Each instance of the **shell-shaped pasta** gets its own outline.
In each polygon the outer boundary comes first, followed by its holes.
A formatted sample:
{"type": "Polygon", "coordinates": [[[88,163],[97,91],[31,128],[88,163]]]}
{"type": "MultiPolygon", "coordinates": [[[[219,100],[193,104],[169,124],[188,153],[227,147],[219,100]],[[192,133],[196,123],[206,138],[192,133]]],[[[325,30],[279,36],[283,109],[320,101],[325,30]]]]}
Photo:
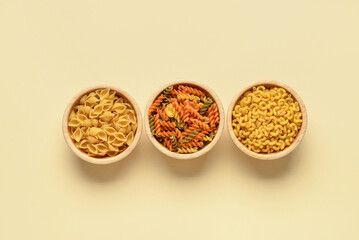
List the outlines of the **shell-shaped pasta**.
{"type": "Polygon", "coordinates": [[[74,132],[72,136],[73,136],[73,139],[77,142],[78,142],[82,139],[83,135],[82,130],[81,132],[80,128],[77,128],[75,132],[74,132]]]}
{"type": "Polygon", "coordinates": [[[108,99],[113,100],[115,99],[116,95],[116,91],[110,90],[110,92],[108,98],[108,99]]]}
{"type": "Polygon", "coordinates": [[[72,110],[69,116],[69,120],[70,120],[77,117],[77,116],[74,110],[72,110]]]}
{"type": "MultiPolygon", "coordinates": [[[[135,114],[135,111],[131,108],[129,107],[125,110],[124,114],[127,115],[131,114],[135,114]]],[[[127,106],[132,106],[128,104],[127,106]]]]}
{"type": "Polygon", "coordinates": [[[85,139],[83,140],[79,143],[79,148],[84,149],[88,148],[87,147],[88,141],[85,139]]]}
{"type": "Polygon", "coordinates": [[[113,146],[121,147],[125,142],[126,141],[121,141],[117,139],[111,143],[113,146]]]}
{"type": "Polygon", "coordinates": [[[83,134],[83,137],[85,137],[89,136],[89,130],[91,130],[87,127],[81,127],[81,130],[83,134]]]}
{"type": "Polygon", "coordinates": [[[83,109],[83,107],[86,107],[83,105],[79,105],[74,108],[77,110],[77,114],[84,114],[85,116],[85,113],[83,109]]]}
{"type": "Polygon", "coordinates": [[[101,104],[97,105],[94,107],[94,109],[90,112],[90,116],[92,114],[97,116],[101,114],[103,111],[103,105],[101,104]]]}
{"type": "Polygon", "coordinates": [[[105,144],[101,143],[97,144],[96,146],[99,152],[104,153],[105,151],[105,153],[109,150],[107,146],[105,144]]]}
{"type": "Polygon", "coordinates": [[[77,128],[75,127],[70,127],[70,131],[71,135],[72,136],[74,132],[75,132],[77,128]]]}
{"type": "Polygon", "coordinates": [[[100,152],[100,150],[97,154],[97,156],[102,157],[106,155],[108,151],[100,152]]]}
{"type": "Polygon", "coordinates": [[[126,108],[127,107],[123,104],[125,103],[118,103],[118,102],[114,104],[112,108],[112,110],[118,113],[119,114],[123,114],[125,112],[126,108]]]}
{"type": "Polygon", "coordinates": [[[135,113],[133,111],[132,113],[133,109],[131,112],[128,113],[128,118],[130,122],[130,123],[135,124],[137,122],[135,113]]]}
{"type": "Polygon", "coordinates": [[[132,128],[131,125],[128,125],[126,128],[125,134],[128,134],[131,130],[132,132],[132,128]]]}
{"type": "Polygon", "coordinates": [[[93,108],[90,112],[89,117],[91,119],[96,119],[99,115],[100,114],[95,114],[93,108]]]}
{"type": "Polygon", "coordinates": [[[100,115],[100,119],[107,122],[111,121],[111,120],[115,115],[109,111],[105,111],[101,114],[103,115],[100,115]]]}
{"type": "Polygon", "coordinates": [[[107,103],[102,105],[105,107],[103,107],[104,111],[108,111],[111,110],[112,106],[112,103],[107,103]]]}
{"type": "Polygon", "coordinates": [[[113,135],[109,135],[107,141],[109,144],[117,140],[117,138],[113,135]]]}
{"type": "Polygon", "coordinates": [[[114,103],[124,103],[124,99],[123,98],[119,98],[115,100],[114,103]]]}
{"type": "Polygon", "coordinates": [[[92,104],[96,103],[100,101],[97,97],[93,96],[92,96],[86,99],[86,101],[87,103],[92,104]]]}
{"type": "Polygon", "coordinates": [[[77,114],[77,118],[82,122],[88,119],[86,115],[82,114],[77,114]]]}
{"type": "Polygon", "coordinates": [[[128,117],[123,116],[125,117],[120,117],[118,121],[115,123],[117,124],[121,127],[124,128],[126,127],[131,123],[129,119],[128,118],[128,117]]]}
{"type": "Polygon", "coordinates": [[[96,92],[92,92],[88,94],[88,98],[89,97],[97,96],[96,92]]]}
{"type": "Polygon", "coordinates": [[[81,121],[77,118],[73,118],[69,121],[68,126],[71,127],[79,127],[81,125],[81,121]]]}
{"type": "Polygon", "coordinates": [[[78,105],[74,107],[69,116],[68,123],[69,130],[77,148],[81,149],[90,156],[95,156],[99,157],[107,155],[108,156],[114,156],[125,150],[132,141],[134,133],[137,128],[137,121],[135,112],[132,108],[132,105],[122,98],[116,95],[117,92],[109,89],[99,89],[81,97],[78,105]]]}
{"type": "Polygon", "coordinates": [[[112,123],[107,122],[100,119],[99,122],[99,127],[103,128],[106,127],[113,127],[112,124],[112,123]]]}
{"type": "Polygon", "coordinates": [[[113,135],[117,132],[115,128],[111,127],[103,127],[102,129],[109,135],[113,135]]]}
{"type": "Polygon", "coordinates": [[[128,103],[123,103],[126,107],[128,109],[132,109],[132,105],[128,103]]]}
{"type": "Polygon", "coordinates": [[[83,105],[84,105],[87,97],[87,95],[85,95],[80,99],[79,103],[83,105]]]}
{"type": "Polygon", "coordinates": [[[108,144],[108,150],[112,152],[118,152],[118,147],[111,145],[113,144],[108,144]]]}
{"type": "Polygon", "coordinates": [[[86,119],[86,120],[81,122],[81,126],[87,127],[91,127],[92,125],[91,119],[86,119]]]}
{"type": "Polygon", "coordinates": [[[97,127],[99,122],[97,119],[91,119],[92,126],[97,127]]]}
{"type": "Polygon", "coordinates": [[[122,128],[123,127],[119,126],[116,122],[114,125],[114,127],[115,129],[120,132],[120,131],[122,128]]]}
{"type": "Polygon", "coordinates": [[[134,135],[132,131],[131,132],[127,134],[126,138],[126,142],[128,146],[129,145],[133,142],[134,136],[134,135]]]}
{"type": "Polygon", "coordinates": [[[108,104],[113,105],[113,100],[107,99],[103,99],[98,103],[104,105],[108,104]]]}
{"type": "Polygon", "coordinates": [[[127,146],[125,145],[123,145],[118,148],[120,153],[124,151],[125,149],[126,151],[127,146]]]}
{"type": "Polygon", "coordinates": [[[101,100],[106,99],[109,97],[110,91],[109,89],[104,89],[100,92],[99,96],[101,100]]]}
{"type": "Polygon", "coordinates": [[[118,132],[120,133],[127,134],[127,127],[121,127],[117,125],[118,127],[118,132]]]}
{"type": "Polygon", "coordinates": [[[137,128],[137,124],[138,126],[137,122],[132,124],[131,125],[131,131],[135,132],[137,128]]]}
{"type": "Polygon", "coordinates": [[[117,155],[119,151],[118,150],[116,151],[108,151],[107,154],[108,155],[111,157],[112,157],[117,155]]]}
{"type": "Polygon", "coordinates": [[[75,146],[79,149],[80,149],[80,142],[75,142],[75,146]]]}
{"type": "Polygon", "coordinates": [[[97,138],[103,141],[107,141],[107,135],[105,131],[101,130],[99,133],[98,131],[97,138]]]}
{"type": "Polygon", "coordinates": [[[92,136],[88,136],[87,139],[87,141],[91,144],[99,143],[99,141],[96,137],[92,136]]]}
{"type": "Polygon", "coordinates": [[[126,141],[126,137],[125,134],[118,132],[112,135],[118,140],[123,142],[126,141]]]}
{"type": "Polygon", "coordinates": [[[95,157],[98,153],[98,150],[95,144],[89,144],[91,143],[87,144],[87,148],[89,152],[90,153],[95,155],[95,157]]]}
{"type": "Polygon", "coordinates": [[[95,94],[98,98],[100,95],[100,91],[101,93],[102,89],[99,89],[95,90],[95,94]]]}
{"type": "Polygon", "coordinates": [[[97,136],[98,133],[104,130],[101,129],[96,127],[91,127],[90,130],[89,135],[92,136],[97,136]]]}
{"type": "Polygon", "coordinates": [[[87,116],[90,114],[91,108],[90,106],[85,106],[81,109],[83,109],[83,113],[87,116]]]}
{"type": "Polygon", "coordinates": [[[114,124],[115,123],[119,120],[120,116],[120,115],[115,113],[115,115],[113,119],[111,120],[114,124]]]}

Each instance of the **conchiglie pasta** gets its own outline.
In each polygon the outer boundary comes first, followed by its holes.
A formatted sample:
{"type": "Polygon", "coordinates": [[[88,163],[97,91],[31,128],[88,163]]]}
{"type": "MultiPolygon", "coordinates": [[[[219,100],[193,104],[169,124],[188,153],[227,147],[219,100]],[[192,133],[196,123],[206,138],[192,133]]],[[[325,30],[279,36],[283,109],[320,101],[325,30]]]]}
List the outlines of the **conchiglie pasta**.
{"type": "Polygon", "coordinates": [[[132,142],[134,137],[133,135],[133,132],[132,131],[128,133],[126,137],[126,142],[129,146],[132,142]]]}
{"type": "Polygon", "coordinates": [[[82,140],[83,134],[80,128],[77,128],[73,134],[73,137],[76,142],[80,142],[82,140]]]}
{"type": "Polygon", "coordinates": [[[69,116],[69,120],[71,120],[77,117],[77,115],[76,115],[74,110],[72,110],[69,116]]]}
{"type": "Polygon", "coordinates": [[[81,121],[76,117],[75,117],[71,119],[68,124],[69,127],[79,127],[81,125],[81,121]]]}
{"type": "Polygon", "coordinates": [[[130,121],[128,118],[129,117],[121,117],[116,123],[117,125],[123,128],[127,127],[131,122],[130,121]]]}
{"type": "Polygon", "coordinates": [[[87,139],[88,142],[92,144],[98,143],[99,141],[100,140],[96,137],[92,136],[88,136],[87,139]]]}
{"type": "Polygon", "coordinates": [[[234,107],[232,114],[232,125],[234,133],[240,142],[253,152],[265,154],[281,151],[292,144],[301,127],[302,121],[302,114],[298,102],[282,88],[274,87],[258,86],[246,92],[237,103],[234,107]]]}
{"type": "Polygon", "coordinates": [[[113,111],[118,113],[120,114],[124,113],[125,109],[126,111],[126,106],[122,103],[118,103],[118,102],[114,104],[112,108],[113,111]]]}
{"type": "Polygon", "coordinates": [[[70,114],[68,121],[68,127],[76,147],[85,152],[90,156],[95,157],[112,157],[124,151],[133,141],[137,127],[137,120],[135,112],[131,104],[121,97],[115,94],[117,92],[109,89],[99,89],[81,97],[79,103],[73,109],[70,114]]]}

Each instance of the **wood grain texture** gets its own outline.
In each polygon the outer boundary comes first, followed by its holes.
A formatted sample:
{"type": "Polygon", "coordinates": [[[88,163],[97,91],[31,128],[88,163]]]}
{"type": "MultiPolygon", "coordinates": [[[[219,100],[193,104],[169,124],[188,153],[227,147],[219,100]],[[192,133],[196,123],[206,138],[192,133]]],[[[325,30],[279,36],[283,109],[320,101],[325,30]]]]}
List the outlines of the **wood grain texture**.
{"type": "Polygon", "coordinates": [[[113,163],[119,161],[123,159],[127,156],[133,151],[140,139],[142,131],[142,115],[137,103],[128,93],[122,90],[112,86],[104,85],[98,85],[98,86],[86,88],[75,95],[70,101],[66,108],[63,116],[62,127],[64,137],[67,144],[72,151],[80,158],[88,162],[96,164],[108,164],[113,163]],[[128,148],[121,153],[115,156],[111,157],[92,157],[87,154],[76,147],[73,140],[70,136],[70,132],[68,126],[68,119],[72,109],[78,104],[82,96],[98,89],[104,89],[108,88],[117,92],[116,95],[121,97],[128,101],[132,106],[136,114],[137,122],[137,127],[133,142],[131,144],[128,148]]]}
{"type": "Polygon", "coordinates": [[[161,87],[156,91],[154,93],[150,98],[146,106],[144,114],[144,118],[145,130],[149,138],[152,143],[159,151],[168,156],[173,158],[180,159],[193,159],[201,156],[207,153],[215,146],[223,132],[225,121],[225,116],[223,106],[219,98],[214,91],[205,85],[190,81],[178,81],[166,85],[161,87]],[[183,85],[187,85],[191,87],[197,88],[205,92],[211,97],[212,97],[214,101],[218,106],[220,121],[218,127],[217,132],[213,140],[206,146],[202,149],[197,152],[188,154],[181,154],[169,151],[165,146],[158,142],[152,134],[150,128],[148,115],[148,111],[150,107],[155,100],[161,93],[166,87],[171,86],[175,87],[182,84],[183,85]]]}
{"type": "Polygon", "coordinates": [[[292,88],[285,84],[272,80],[266,81],[260,81],[250,85],[245,88],[238,93],[232,100],[228,108],[227,115],[227,128],[229,132],[231,138],[237,147],[241,150],[246,154],[254,158],[265,160],[272,160],[284,157],[293,151],[299,144],[302,140],[306,132],[307,126],[307,113],[306,108],[303,101],[300,97],[292,88]],[[273,87],[279,87],[283,88],[294,97],[295,100],[299,103],[303,121],[302,126],[295,140],[290,146],[279,152],[267,154],[256,153],[250,150],[238,140],[234,133],[232,125],[232,113],[236,104],[238,103],[238,101],[243,94],[254,87],[260,86],[261,85],[273,87]]]}

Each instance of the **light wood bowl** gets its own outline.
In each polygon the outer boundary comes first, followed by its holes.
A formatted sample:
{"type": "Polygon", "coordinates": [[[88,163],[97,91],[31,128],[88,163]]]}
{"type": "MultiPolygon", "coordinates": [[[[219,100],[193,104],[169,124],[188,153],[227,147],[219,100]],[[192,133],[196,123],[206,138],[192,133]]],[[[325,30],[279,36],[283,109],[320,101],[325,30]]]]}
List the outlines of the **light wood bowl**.
{"type": "Polygon", "coordinates": [[[112,86],[102,85],[93,87],[87,88],[83,90],[78,93],[71,99],[64,112],[62,125],[63,133],[66,142],[71,150],[80,158],[88,162],[96,164],[108,164],[116,162],[123,159],[127,156],[133,151],[140,139],[142,131],[142,115],[140,110],[135,100],[126,92],[112,86]],[[74,141],[70,136],[70,132],[68,126],[68,119],[72,109],[78,104],[82,96],[98,89],[104,89],[108,88],[117,92],[117,95],[120,96],[129,102],[132,106],[136,114],[137,122],[137,129],[135,134],[134,139],[130,146],[125,150],[117,155],[112,157],[92,157],[87,154],[79,149],[75,146],[74,141]]]}
{"type": "Polygon", "coordinates": [[[224,110],[221,102],[215,92],[205,85],[189,81],[177,81],[163,86],[156,91],[154,93],[150,98],[146,106],[144,114],[144,119],[145,129],[148,136],[153,145],[161,152],[166,155],[173,158],[180,159],[193,159],[201,156],[205,154],[213,148],[218,141],[223,131],[225,120],[224,110]],[[217,132],[213,140],[207,145],[202,149],[197,152],[193,153],[185,154],[181,154],[174,152],[169,151],[169,150],[155,139],[151,132],[149,122],[148,111],[150,107],[155,100],[161,93],[163,90],[169,86],[176,86],[181,85],[186,85],[197,88],[209,94],[217,105],[219,110],[219,114],[220,120],[218,127],[217,132]]]}
{"type": "Polygon", "coordinates": [[[255,83],[248,86],[242,90],[234,97],[229,106],[227,114],[227,127],[231,138],[237,147],[241,150],[246,154],[252,157],[263,160],[272,160],[280,158],[286,156],[296,148],[302,140],[305,134],[307,127],[307,113],[306,108],[302,100],[298,94],[290,87],[285,84],[275,81],[261,81],[255,83]],[[302,115],[302,120],[303,120],[301,128],[297,136],[292,144],[281,151],[275,153],[265,154],[256,153],[250,150],[238,140],[234,133],[232,125],[232,113],[236,104],[240,98],[246,91],[250,90],[254,87],[260,86],[259,85],[279,87],[283,88],[289,93],[293,96],[293,97],[299,104],[302,115]]]}

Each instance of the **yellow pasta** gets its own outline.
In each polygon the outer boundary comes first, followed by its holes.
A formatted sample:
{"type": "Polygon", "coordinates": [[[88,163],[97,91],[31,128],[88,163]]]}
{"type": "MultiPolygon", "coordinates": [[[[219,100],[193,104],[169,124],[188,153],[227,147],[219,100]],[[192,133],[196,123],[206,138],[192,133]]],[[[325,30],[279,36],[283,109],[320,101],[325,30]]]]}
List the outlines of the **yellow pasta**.
{"type": "Polygon", "coordinates": [[[302,124],[302,114],[300,111],[299,103],[289,94],[283,88],[273,87],[258,86],[246,92],[237,103],[234,108],[232,114],[232,125],[234,133],[238,140],[250,150],[257,153],[265,154],[277,152],[281,151],[292,144],[299,132],[302,124]]]}
{"type": "Polygon", "coordinates": [[[74,107],[70,114],[68,121],[68,126],[71,133],[71,138],[74,140],[76,147],[85,152],[90,156],[97,157],[115,156],[127,149],[127,148],[133,141],[137,127],[137,121],[136,114],[131,104],[121,97],[117,96],[115,91],[108,89],[99,89],[81,97],[78,105],[74,107]]]}

